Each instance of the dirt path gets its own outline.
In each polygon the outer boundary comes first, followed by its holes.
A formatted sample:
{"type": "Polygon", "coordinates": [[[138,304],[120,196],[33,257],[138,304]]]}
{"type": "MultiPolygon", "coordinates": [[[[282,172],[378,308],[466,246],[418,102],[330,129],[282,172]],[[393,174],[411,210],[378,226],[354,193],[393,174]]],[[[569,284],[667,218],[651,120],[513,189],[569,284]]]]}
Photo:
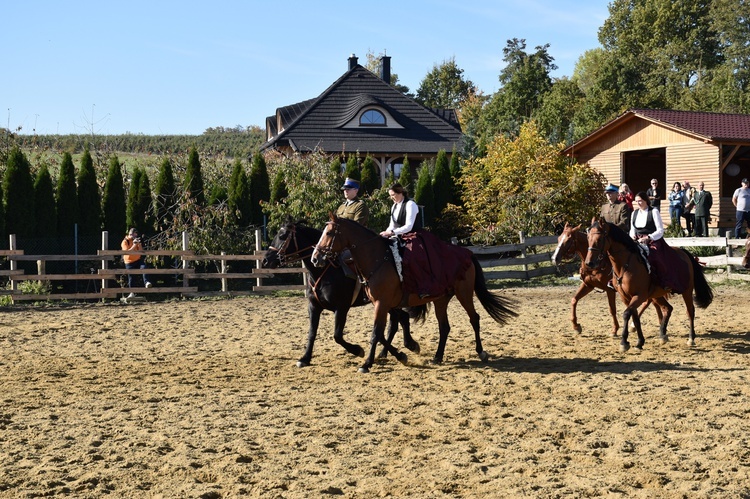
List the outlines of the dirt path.
{"type": "MultiPolygon", "coordinates": [[[[303,498],[342,495],[346,497],[750,497],[750,329],[743,320],[748,297],[729,287],[719,287],[710,309],[697,311],[697,347],[687,349],[684,307],[677,299],[669,344],[659,346],[653,310],[644,320],[648,340],[644,352],[618,353],[617,342],[607,336],[610,325],[604,295],[583,299],[578,310],[584,333],[572,333],[567,322],[573,287],[503,290],[518,298],[520,317],[504,327],[496,326],[481,309],[484,347],[492,356],[486,365],[476,359],[470,323],[455,301],[451,306],[452,331],[443,366],[429,365],[437,340],[435,318],[413,329],[423,353],[409,355],[409,367],[390,361],[376,365],[368,376],[356,373],[361,359],[351,357],[332,341],[333,315],[325,313],[311,368],[294,367],[306,341],[307,320],[305,298],[254,298],[127,305],[95,305],[0,311],[0,497],[33,497],[62,494],[78,497],[264,497],[303,498]]],[[[351,311],[347,339],[365,345],[369,337],[372,308],[351,311]]]]}

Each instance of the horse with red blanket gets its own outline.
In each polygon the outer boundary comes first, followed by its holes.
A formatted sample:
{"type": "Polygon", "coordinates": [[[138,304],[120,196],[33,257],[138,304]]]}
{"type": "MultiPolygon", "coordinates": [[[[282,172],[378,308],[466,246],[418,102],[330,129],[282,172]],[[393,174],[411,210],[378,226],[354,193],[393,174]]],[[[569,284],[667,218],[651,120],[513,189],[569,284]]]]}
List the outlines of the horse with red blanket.
{"type": "Polygon", "coordinates": [[[442,362],[450,326],[447,315],[448,302],[455,295],[469,316],[475,334],[476,352],[484,362],[489,357],[482,347],[479,324],[480,318],[474,307],[473,297],[475,293],[480,302],[493,319],[501,324],[518,314],[509,308],[510,301],[488,291],[480,264],[470,250],[445,243],[427,231],[421,231],[406,239],[407,248],[402,253],[391,245],[391,240],[384,238],[356,222],[331,215],[331,219],[327,224],[312,256],[312,262],[320,266],[346,249],[350,250],[359,276],[375,308],[370,352],[360,371],[368,372],[374,361],[376,343],[381,342],[401,363],[406,363],[406,356],[387,343],[383,336],[388,310],[395,307],[414,306],[433,302],[439,326],[440,340],[433,362],[442,362]]]}

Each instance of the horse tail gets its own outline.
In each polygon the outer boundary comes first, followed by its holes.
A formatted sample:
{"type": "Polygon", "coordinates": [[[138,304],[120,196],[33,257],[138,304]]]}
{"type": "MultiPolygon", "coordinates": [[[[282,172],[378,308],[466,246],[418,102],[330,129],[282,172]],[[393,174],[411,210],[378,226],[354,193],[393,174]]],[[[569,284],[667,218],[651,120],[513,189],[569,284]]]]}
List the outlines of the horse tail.
{"type": "Polygon", "coordinates": [[[712,303],[714,296],[712,288],[705,278],[703,268],[695,257],[688,250],[682,249],[688,255],[693,267],[694,293],[694,302],[697,307],[704,309],[708,307],[712,303]]]}
{"type": "Polygon", "coordinates": [[[405,310],[414,323],[424,323],[427,317],[428,312],[429,308],[428,304],[419,305],[405,308],[405,310]]]}
{"type": "Polygon", "coordinates": [[[475,271],[475,278],[474,291],[477,297],[484,308],[493,319],[500,324],[505,324],[507,320],[513,317],[517,317],[519,314],[510,308],[514,303],[513,301],[490,292],[487,287],[483,271],[476,255],[472,254],[472,260],[475,271]]]}

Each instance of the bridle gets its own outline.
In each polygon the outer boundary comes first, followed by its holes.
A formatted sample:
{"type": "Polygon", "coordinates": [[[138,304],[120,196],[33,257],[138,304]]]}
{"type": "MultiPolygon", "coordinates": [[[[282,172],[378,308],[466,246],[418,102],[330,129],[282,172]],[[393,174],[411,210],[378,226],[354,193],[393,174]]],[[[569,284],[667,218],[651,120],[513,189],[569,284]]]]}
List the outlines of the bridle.
{"type": "Polygon", "coordinates": [[[315,247],[311,245],[304,248],[299,248],[296,236],[296,225],[291,225],[287,227],[287,237],[283,241],[280,247],[269,246],[269,250],[273,250],[277,252],[277,256],[281,266],[297,262],[303,259],[302,253],[315,247]],[[288,249],[293,241],[294,251],[288,253],[288,249]]]}
{"type": "Polygon", "coordinates": [[[590,252],[598,252],[599,254],[595,261],[597,262],[597,267],[603,261],[606,256],[606,238],[607,236],[605,232],[600,230],[597,232],[589,232],[595,234],[600,234],[601,248],[592,246],[588,246],[587,250],[590,252]]]}
{"type": "Polygon", "coordinates": [[[331,227],[329,234],[332,230],[333,234],[331,237],[330,241],[326,247],[321,247],[317,245],[313,246],[322,256],[323,260],[328,260],[329,262],[333,262],[338,253],[333,250],[333,246],[335,242],[336,238],[339,234],[339,228],[338,224],[332,221],[330,221],[325,224],[331,227]]]}

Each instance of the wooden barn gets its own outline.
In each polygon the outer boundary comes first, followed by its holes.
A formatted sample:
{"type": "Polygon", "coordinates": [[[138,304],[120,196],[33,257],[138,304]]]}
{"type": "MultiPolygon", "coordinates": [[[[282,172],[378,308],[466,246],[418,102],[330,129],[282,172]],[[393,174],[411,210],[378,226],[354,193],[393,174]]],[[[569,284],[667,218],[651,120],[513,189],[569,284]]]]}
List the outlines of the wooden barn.
{"type": "Polygon", "coordinates": [[[603,174],[609,182],[616,184],[627,183],[635,193],[647,190],[651,178],[657,178],[664,194],[661,209],[663,220],[668,223],[666,196],[671,190],[674,183],[688,181],[694,188],[703,180],[706,189],[712,193],[714,201],[709,229],[722,235],[732,230],[735,222],[735,209],[731,199],[742,178],[750,177],[750,115],[667,110],[631,109],[564,150],[564,154],[590,166],[603,174]]]}

